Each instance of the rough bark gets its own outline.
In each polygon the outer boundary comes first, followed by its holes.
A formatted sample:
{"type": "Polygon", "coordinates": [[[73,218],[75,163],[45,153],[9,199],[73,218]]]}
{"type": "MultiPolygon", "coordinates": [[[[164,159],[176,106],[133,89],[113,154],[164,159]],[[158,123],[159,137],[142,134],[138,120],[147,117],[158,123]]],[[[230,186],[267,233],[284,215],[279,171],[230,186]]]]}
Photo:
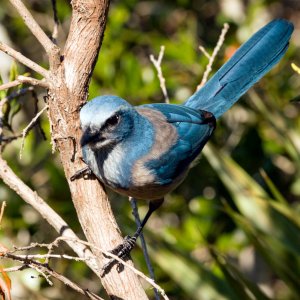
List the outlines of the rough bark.
{"type": "MultiPolygon", "coordinates": [[[[69,35],[64,50],[61,54],[61,64],[50,63],[50,74],[51,86],[49,90],[49,113],[53,142],[60,154],[61,160],[67,179],[84,166],[80,159],[81,153],[79,144],[80,136],[79,112],[80,108],[86,101],[88,84],[96,61],[103,37],[109,4],[109,0],[80,0],[72,2],[73,12],[69,35]]],[[[110,205],[104,190],[97,180],[89,180],[79,179],[73,182],[69,181],[73,201],[82,227],[88,241],[101,249],[110,250],[122,241],[121,235],[112,213],[110,205]]],[[[136,275],[131,271],[125,268],[124,272],[118,273],[115,267],[101,279],[103,286],[112,299],[148,299],[136,275]]],[[[96,253],[98,266],[101,268],[107,260],[101,253],[96,253]]]]}

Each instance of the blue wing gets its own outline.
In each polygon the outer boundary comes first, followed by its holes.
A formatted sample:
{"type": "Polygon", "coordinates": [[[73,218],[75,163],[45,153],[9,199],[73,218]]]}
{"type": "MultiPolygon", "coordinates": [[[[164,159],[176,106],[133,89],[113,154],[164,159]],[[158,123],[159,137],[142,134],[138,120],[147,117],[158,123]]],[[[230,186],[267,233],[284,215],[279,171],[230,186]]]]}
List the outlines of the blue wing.
{"type": "Polygon", "coordinates": [[[178,138],[175,144],[171,146],[168,152],[159,157],[148,162],[146,167],[154,171],[161,184],[169,184],[173,179],[178,177],[186,171],[187,171],[191,163],[200,153],[202,149],[209,139],[215,128],[216,124],[214,116],[210,113],[200,110],[196,110],[185,106],[168,104],[148,104],[139,107],[152,109],[161,113],[165,116],[167,122],[176,128],[178,138]]]}
{"type": "Polygon", "coordinates": [[[195,109],[202,109],[213,113],[216,118],[220,117],[226,111],[254,84],[278,62],[287,50],[289,40],[293,31],[293,25],[289,22],[285,20],[274,20],[268,24],[251,37],[246,43],[242,45],[229,61],[206,83],[206,85],[188,99],[184,104],[195,109]]]}

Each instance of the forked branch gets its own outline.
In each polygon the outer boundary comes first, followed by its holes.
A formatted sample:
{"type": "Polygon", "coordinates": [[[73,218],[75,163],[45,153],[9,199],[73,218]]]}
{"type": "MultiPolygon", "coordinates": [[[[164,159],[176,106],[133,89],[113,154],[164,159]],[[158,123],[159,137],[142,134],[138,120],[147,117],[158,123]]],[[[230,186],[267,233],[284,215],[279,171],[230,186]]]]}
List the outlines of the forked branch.
{"type": "Polygon", "coordinates": [[[32,15],[26,7],[21,0],[10,0],[11,4],[15,7],[18,13],[19,13],[23,20],[26,25],[32,33],[37,39],[43,47],[48,55],[50,64],[52,64],[51,63],[57,67],[60,63],[60,59],[59,61],[60,55],[60,50],[58,46],[54,44],[51,40],[46,34],[35,20],[32,15]]]}

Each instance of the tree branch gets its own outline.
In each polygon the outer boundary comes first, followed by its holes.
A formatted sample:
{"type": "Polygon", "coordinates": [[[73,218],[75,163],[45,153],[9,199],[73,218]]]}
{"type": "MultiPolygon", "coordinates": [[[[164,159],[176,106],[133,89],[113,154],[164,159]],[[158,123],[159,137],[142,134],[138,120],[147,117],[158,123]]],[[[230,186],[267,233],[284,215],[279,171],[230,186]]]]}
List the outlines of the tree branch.
{"type": "MultiPolygon", "coordinates": [[[[54,44],[41,28],[37,22],[35,20],[29,11],[26,7],[21,0],[10,0],[11,4],[15,7],[18,12],[23,19],[24,22],[29,29],[32,33],[37,39],[43,47],[48,55],[50,63],[51,63],[56,66],[55,67],[54,69],[56,69],[60,63],[60,50],[58,46],[54,44]]],[[[50,68],[52,67],[51,65],[50,68]]]]}
{"type": "MultiPolygon", "coordinates": [[[[86,180],[82,178],[71,182],[70,177],[85,166],[80,158],[81,154],[80,140],[82,133],[80,129],[79,110],[86,101],[88,86],[98,55],[102,41],[108,12],[109,0],[101,0],[96,2],[92,0],[72,0],[73,13],[69,33],[64,50],[64,59],[58,71],[54,73],[55,79],[49,90],[49,115],[53,137],[62,137],[55,140],[66,176],[68,180],[74,205],[81,225],[88,241],[98,248],[93,248],[99,268],[106,264],[108,259],[99,249],[111,250],[123,241],[105,191],[98,181],[92,178],[86,180]],[[79,151],[74,157],[74,149],[79,151]]],[[[114,266],[102,279],[98,273],[104,287],[111,298],[119,298],[128,300],[133,299],[143,300],[147,297],[138,277],[126,267],[120,274],[114,266]]]]}
{"type": "MultiPolygon", "coordinates": [[[[159,291],[165,300],[169,300],[169,299],[164,290],[157,284],[156,284],[154,280],[148,277],[128,263],[123,260],[116,255],[108,251],[104,251],[91,243],[80,240],[76,240],[75,242],[81,243],[88,246],[92,249],[94,249],[101,252],[108,257],[112,258],[116,260],[126,267],[131,270],[140,277],[142,278],[151,285],[158,291],[159,291]]],[[[58,238],[57,240],[67,240],[64,238],[58,238]]]]}
{"type": "MultiPolygon", "coordinates": [[[[53,270],[47,263],[42,263],[35,260],[27,256],[15,255],[8,252],[2,252],[1,254],[1,258],[5,258],[10,259],[21,262],[22,264],[23,265],[18,268],[24,269],[29,267],[35,270],[46,279],[47,282],[51,285],[53,285],[49,278],[51,276],[59,280],[67,286],[71,287],[73,289],[77,292],[86,296],[90,299],[95,300],[105,300],[100,297],[86,289],[81,288],[81,287],[66,277],[53,270]]],[[[14,268],[13,271],[15,271],[14,268]]]]}
{"type": "MultiPolygon", "coordinates": [[[[42,216],[62,237],[68,237],[72,239],[79,239],[76,235],[70,228],[66,222],[51,208],[45,202],[36,192],[32,190],[21,180],[18,177],[11,169],[7,164],[5,160],[0,156],[0,176],[3,180],[6,185],[7,185],[19,195],[24,201],[30,205],[39,212],[42,216]]],[[[95,273],[99,272],[98,268],[96,264],[95,259],[92,253],[85,246],[75,243],[71,240],[68,240],[67,243],[79,257],[86,258],[87,260],[87,264],[95,273]]]]}
{"type": "Polygon", "coordinates": [[[6,201],[3,201],[1,206],[0,215],[0,227],[1,225],[1,224],[4,212],[6,205],[6,201]]]}
{"type": "MultiPolygon", "coordinates": [[[[0,252],[0,258],[10,258],[14,260],[25,261],[25,259],[33,261],[43,259],[45,264],[49,264],[49,259],[55,258],[60,259],[64,258],[65,259],[79,261],[86,261],[86,259],[84,258],[75,257],[63,254],[56,254],[52,253],[53,248],[58,246],[59,242],[64,241],[64,242],[72,240],[74,242],[83,245],[85,245],[92,249],[95,249],[102,252],[105,255],[111,258],[115,259],[123,265],[131,270],[140,277],[150,284],[154,288],[161,293],[162,297],[166,300],[170,300],[169,299],[164,290],[160,286],[155,283],[154,279],[148,277],[138,270],[117,256],[108,251],[104,251],[93,245],[88,242],[77,239],[71,239],[67,237],[59,237],[50,244],[46,244],[32,243],[31,245],[23,247],[16,247],[12,250],[5,248],[0,252]],[[48,254],[16,254],[16,252],[26,251],[31,250],[38,247],[41,248],[48,248],[48,254]]],[[[11,270],[15,272],[15,269],[11,270]]]]}
{"type": "Polygon", "coordinates": [[[152,54],[151,53],[150,58],[151,61],[155,67],[157,71],[157,75],[160,83],[160,86],[164,96],[165,103],[169,103],[169,99],[166,87],[165,80],[165,79],[162,72],[161,65],[164,53],[165,47],[163,46],[161,46],[160,52],[158,57],[156,60],[152,54]]]}
{"type": "Polygon", "coordinates": [[[29,84],[33,86],[38,86],[46,88],[49,88],[49,84],[44,80],[38,80],[34,78],[29,77],[20,75],[16,80],[0,85],[0,91],[3,90],[11,88],[19,85],[23,83],[29,84]]]}
{"type": "Polygon", "coordinates": [[[40,74],[45,78],[48,79],[49,77],[49,71],[40,66],[26,57],[9,46],[2,42],[0,42],[0,50],[4,52],[15,59],[29,68],[40,74]]]}
{"type": "Polygon", "coordinates": [[[225,38],[225,36],[229,28],[229,25],[226,23],[224,23],[223,28],[220,35],[217,43],[213,51],[212,55],[209,55],[205,49],[201,46],[199,47],[200,51],[202,51],[205,56],[208,57],[209,61],[207,65],[201,81],[199,85],[197,86],[196,90],[198,91],[207,81],[209,75],[212,70],[212,65],[220,49],[224,42],[225,38]]]}
{"type": "Polygon", "coordinates": [[[25,138],[30,130],[36,123],[36,122],[38,119],[42,114],[42,113],[48,109],[48,105],[46,105],[42,110],[35,115],[35,116],[25,128],[23,129],[22,134],[22,141],[20,149],[20,160],[22,157],[22,153],[24,148],[25,138]]]}

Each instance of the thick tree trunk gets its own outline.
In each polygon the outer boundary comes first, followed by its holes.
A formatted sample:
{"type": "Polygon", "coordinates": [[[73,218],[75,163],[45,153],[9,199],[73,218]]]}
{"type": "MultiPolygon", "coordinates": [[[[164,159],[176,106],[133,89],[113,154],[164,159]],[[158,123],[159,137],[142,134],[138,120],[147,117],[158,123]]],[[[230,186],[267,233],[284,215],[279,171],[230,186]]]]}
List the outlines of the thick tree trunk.
{"type": "MultiPolygon", "coordinates": [[[[51,63],[51,87],[49,91],[49,115],[53,142],[60,154],[61,160],[67,179],[84,166],[81,160],[81,150],[79,144],[80,137],[79,110],[86,100],[88,84],[96,61],[103,37],[109,4],[109,0],[78,0],[72,2],[73,12],[69,35],[65,47],[64,51],[61,55],[61,64],[51,63]]],[[[122,241],[121,235],[112,213],[110,205],[105,192],[97,180],[90,180],[78,179],[73,182],[69,181],[72,197],[80,222],[88,241],[100,249],[108,250],[113,248],[122,241]]],[[[118,273],[114,267],[109,273],[102,278],[102,284],[112,299],[148,299],[136,275],[125,267],[124,272],[118,273]]],[[[108,259],[104,258],[100,251],[96,251],[92,249],[97,256],[97,262],[100,269],[108,259]]]]}

